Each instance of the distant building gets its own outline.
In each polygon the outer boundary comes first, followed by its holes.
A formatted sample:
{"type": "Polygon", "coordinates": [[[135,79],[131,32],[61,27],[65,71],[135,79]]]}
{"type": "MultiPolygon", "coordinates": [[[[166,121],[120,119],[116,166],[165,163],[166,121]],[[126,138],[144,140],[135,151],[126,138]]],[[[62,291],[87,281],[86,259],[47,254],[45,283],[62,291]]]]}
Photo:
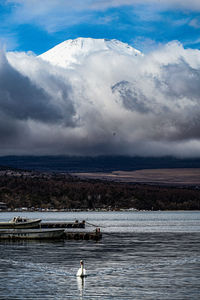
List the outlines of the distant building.
{"type": "Polygon", "coordinates": [[[6,203],[2,202],[0,202],[0,210],[6,210],[7,208],[7,207],[6,203]]]}

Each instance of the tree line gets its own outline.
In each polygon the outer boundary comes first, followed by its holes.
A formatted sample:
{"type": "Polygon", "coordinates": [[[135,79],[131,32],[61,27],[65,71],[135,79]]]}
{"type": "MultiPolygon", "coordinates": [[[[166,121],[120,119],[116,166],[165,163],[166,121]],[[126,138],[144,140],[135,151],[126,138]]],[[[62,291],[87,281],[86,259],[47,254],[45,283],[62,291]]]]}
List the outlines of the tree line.
{"type": "Polygon", "coordinates": [[[113,210],[134,208],[140,210],[200,210],[200,190],[196,188],[188,187],[153,186],[154,185],[140,184],[122,183],[109,181],[95,180],[82,180],[75,176],[55,174],[47,175],[40,174],[32,176],[23,175],[15,176],[5,174],[0,176],[0,202],[5,202],[9,208],[13,209],[18,207],[53,209],[113,209],[113,210]]]}

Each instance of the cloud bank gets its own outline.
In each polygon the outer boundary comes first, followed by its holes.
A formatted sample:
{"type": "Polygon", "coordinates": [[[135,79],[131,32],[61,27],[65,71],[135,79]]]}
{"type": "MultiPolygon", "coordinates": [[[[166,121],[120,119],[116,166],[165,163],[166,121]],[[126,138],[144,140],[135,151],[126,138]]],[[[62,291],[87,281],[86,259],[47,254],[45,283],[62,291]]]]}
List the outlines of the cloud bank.
{"type": "Polygon", "coordinates": [[[161,47],[148,55],[132,57],[115,52],[104,51],[95,53],[85,57],[80,64],[75,65],[73,69],[68,69],[54,66],[29,53],[5,53],[1,50],[0,61],[0,155],[18,154],[53,155],[63,154],[70,155],[129,155],[152,156],[173,155],[179,157],[200,157],[200,51],[183,48],[181,44],[174,42],[161,47]]]}

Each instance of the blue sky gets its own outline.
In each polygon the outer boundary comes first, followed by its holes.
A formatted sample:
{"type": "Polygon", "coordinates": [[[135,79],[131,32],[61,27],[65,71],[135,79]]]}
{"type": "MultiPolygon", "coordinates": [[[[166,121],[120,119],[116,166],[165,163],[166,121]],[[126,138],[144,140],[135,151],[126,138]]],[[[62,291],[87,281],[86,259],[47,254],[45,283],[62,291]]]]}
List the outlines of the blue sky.
{"type": "Polygon", "coordinates": [[[76,0],[72,1],[64,0],[0,0],[0,42],[2,46],[6,47],[7,51],[32,51],[37,54],[41,54],[57,44],[67,39],[73,39],[79,37],[86,37],[116,39],[123,41],[146,53],[154,49],[160,45],[175,40],[179,41],[186,48],[200,49],[200,0],[92,0],[76,0]]]}

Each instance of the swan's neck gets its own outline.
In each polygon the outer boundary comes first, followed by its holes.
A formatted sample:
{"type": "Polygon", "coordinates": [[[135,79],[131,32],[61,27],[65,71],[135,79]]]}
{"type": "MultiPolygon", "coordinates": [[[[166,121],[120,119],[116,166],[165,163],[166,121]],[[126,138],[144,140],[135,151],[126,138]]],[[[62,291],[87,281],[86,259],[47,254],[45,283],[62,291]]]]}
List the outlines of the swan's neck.
{"type": "Polygon", "coordinates": [[[83,264],[81,264],[81,275],[84,275],[83,268],[83,264]]]}

